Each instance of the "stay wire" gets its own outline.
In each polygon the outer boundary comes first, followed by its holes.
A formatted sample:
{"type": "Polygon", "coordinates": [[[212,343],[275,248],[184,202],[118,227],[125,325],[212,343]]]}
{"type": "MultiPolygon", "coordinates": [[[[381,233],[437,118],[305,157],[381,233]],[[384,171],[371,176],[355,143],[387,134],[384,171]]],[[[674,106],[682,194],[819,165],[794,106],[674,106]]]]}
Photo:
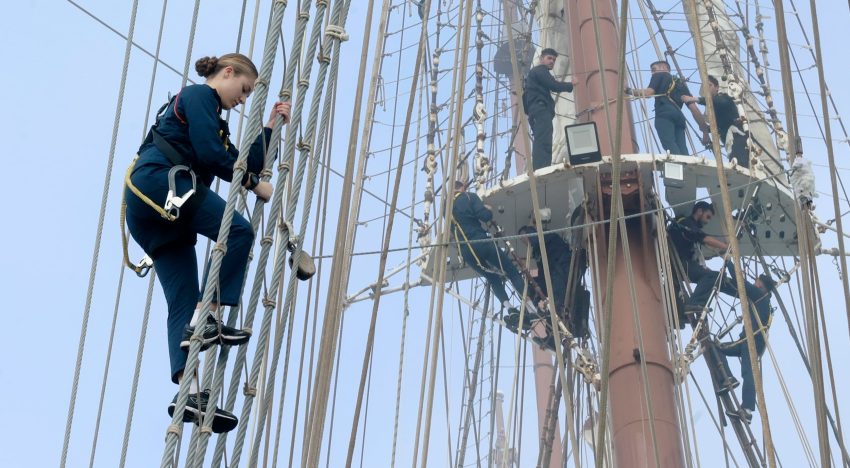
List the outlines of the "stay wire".
{"type": "Polygon", "coordinates": [[[138,6],[138,0],[134,0],[131,9],[130,22],[125,49],[124,59],[119,87],[111,140],[107,161],[98,220],[87,289],[77,354],[69,401],[69,405],[60,460],[60,468],[66,467],[69,448],[83,358],[96,276],[99,256],[106,213],[111,177],[124,98],[135,29],[138,6]]]}

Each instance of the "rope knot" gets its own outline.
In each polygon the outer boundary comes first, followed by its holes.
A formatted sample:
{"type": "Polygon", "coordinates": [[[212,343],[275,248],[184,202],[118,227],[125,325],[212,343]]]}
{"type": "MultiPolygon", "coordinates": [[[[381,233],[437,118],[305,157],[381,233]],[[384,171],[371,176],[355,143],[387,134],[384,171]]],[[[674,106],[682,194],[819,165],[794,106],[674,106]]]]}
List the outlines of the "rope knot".
{"type": "Polygon", "coordinates": [[[319,52],[317,53],[317,57],[316,57],[318,62],[326,64],[330,64],[331,60],[330,56],[324,54],[323,48],[320,48],[319,52]]]}
{"type": "Polygon", "coordinates": [[[200,433],[203,434],[208,434],[206,435],[212,434],[212,429],[210,426],[202,425],[200,428],[200,433]]]}
{"type": "Polygon", "coordinates": [[[276,306],[276,301],[268,296],[267,296],[262,299],[263,306],[267,308],[275,308],[276,306]]]}
{"type": "Polygon", "coordinates": [[[257,388],[253,386],[250,386],[248,382],[245,382],[245,383],[243,387],[243,394],[246,396],[256,397],[257,393],[257,388]]]}
{"type": "Polygon", "coordinates": [[[284,173],[284,171],[289,172],[291,169],[291,162],[289,161],[281,161],[278,165],[278,172],[280,173],[284,173]]]}
{"type": "Polygon", "coordinates": [[[341,42],[346,41],[350,38],[342,26],[332,24],[327,26],[325,33],[325,35],[330,37],[336,39],[341,42]]]}
{"type": "Polygon", "coordinates": [[[273,237],[269,235],[267,235],[262,237],[260,242],[262,247],[263,246],[271,246],[273,243],[273,237]]]}
{"type": "Polygon", "coordinates": [[[246,158],[241,160],[237,160],[233,167],[234,171],[239,170],[246,172],[247,170],[247,162],[246,158]]]}
{"type": "Polygon", "coordinates": [[[305,22],[309,20],[310,16],[309,11],[307,10],[302,10],[299,14],[299,19],[305,21],[305,22]]]}
{"type": "Polygon", "coordinates": [[[166,435],[170,434],[174,434],[179,437],[181,437],[180,436],[182,432],[182,426],[173,424],[169,425],[166,431],[166,435]]]}
{"type": "Polygon", "coordinates": [[[265,179],[269,179],[273,176],[273,172],[271,169],[265,168],[259,174],[261,178],[265,179]]]}
{"type": "Polygon", "coordinates": [[[263,86],[267,87],[268,85],[268,81],[264,79],[260,78],[258,78],[255,82],[255,89],[259,86],[263,86]]]}
{"type": "Polygon", "coordinates": [[[282,101],[288,101],[291,99],[292,95],[292,91],[289,89],[282,89],[279,93],[279,97],[280,97],[282,101]]]}

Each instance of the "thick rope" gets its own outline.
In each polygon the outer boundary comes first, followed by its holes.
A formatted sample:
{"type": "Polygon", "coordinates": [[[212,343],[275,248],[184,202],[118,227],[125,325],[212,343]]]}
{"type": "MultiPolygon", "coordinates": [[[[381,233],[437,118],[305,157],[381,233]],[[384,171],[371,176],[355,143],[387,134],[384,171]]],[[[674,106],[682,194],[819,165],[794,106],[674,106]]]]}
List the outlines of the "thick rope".
{"type": "MultiPolygon", "coordinates": [[[[359,127],[369,41],[371,30],[366,27],[361,52],[361,60],[355,94],[345,169],[339,206],[339,212],[327,299],[321,340],[319,346],[320,353],[317,365],[318,369],[313,387],[313,392],[304,429],[305,442],[302,454],[302,466],[318,466],[327,408],[327,401],[334,356],[336,352],[342,308],[342,296],[345,291],[338,288],[344,274],[348,273],[343,267],[345,260],[347,226],[349,222],[350,199],[353,182],[354,163],[357,140],[357,131],[359,127]]],[[[364,24],[371,24],[374,5],[374,0],[370,0],[364,24]]]]}
{"type": "MultiPolygon", "coordinates": [[[[315,85],[317,89],[313,92],[308,122],[304,135],[304,143],[298,147],[300,151],[298,165],[291,189],[292,193],[289,199],[286,211],[287,223],[291,224],[294,219],[307,164],[316,140],[316,132],[322,95],[330,62],[339,62],[339,46],[344,36],[332,32],[337,28],[341,30],[345,26],[350,2],[339,0],[334,6],[330,22],[325,34],[325,40],[320,50],[324,51],[333,50],[332,55],[325,58],[319,57],[320,67],[315,85]]],[[[307,193],[302,214],[302,222],[296,247],[292,255],[294,265],[298,265],[302,254],[302,239],[307,230],[319,158],[313,158],[310,177],[307,182],[307,193]]],[[[269,377],[267,384],[266,400],[261,407],[269,408],[282,345],[283,329],[276,334],[274,350],[271,357],[269,377]]],[[[289,278],[283,311],[284,315],[282,323],[286,321],[286,316],[294,307],[295,292],[297,278],[293,273],[289,278]]],[[[321,30],[321,23],[320,19],[326,5],[317,2],[317,18],[308,50],[310,56],[318,44],[321,30]]],[[[307,62],[302,69],[302,78],[299,82],[299,95],[306,95],[306,84],[311,72],[311,63],[307,62]]],[[[263,428],[267,412],[261,411],[258,420],[259,428],[254,440],[254,454],[256,452],[263,434],[263,428]]],[[[329,114],[325,112],[322,130],[327,130],[329,114]]],[[[276,287],[280,279],[276,274],[272,280],[272,287],[276,287]]]]}
{"type": "MultiPolygon", "coordinates": [[[[249,122],[257,122],[256,131],[249,129],[240,147],[244,148],[233,167],[233,180],[240,180],[245,172],[248,147],[261,130],[263,113],[268,92],[267,84],[270,77],[276,53],[276,35],[271,35],[271,39],[267,38],[266,47],[257,83],[249,117],[249,122]]],[[[217,289],[218,278],[228,238],[236,203],[241,187],[237,184],[231,184],[218,236],[217,247],[213,249],[207,280],[204,290],[199,322],[203,323],[208,317],[217,289]]],[[[200,340],[194,335],[191,341],[184,373],[189,375],[181,382],[173,418],[172,425],[180,424],[187,400],[190,382],[199,362],[200,340]]],[[[161,462],[161,468],[169,468],[180,435],[168,430],[166,437],[166,445],[161,462]]],[[[204,425],[210,427],[214,416],[214,404],[220,385],[211,389],[210,401],[204,425]]],[[[195,458],[197,444],[191,444],[186,462],[191,465],[195,458]]],[[[279,18],[275,24],[275,13],[283,9],[276,6],[282,2],[276,2],[273,8],[272,25],[280,23],[279,18]]],[[[197,3],[192,22],[192,32],[197,21],[197,3]]],[[[187,55],[191,53],[192,38],[187,55]]],[[[283,16],[281,11],[277,16],[283,16]]]]}
{"type": "MultiPolygon", "coordinates": [[[[285,144],[278,163],[279,174],[271,204],[264,240],[262,244],[245,320],[249,325],[253,324],[265,276],[265,267],[272,249],[274,232],[278,233],[271,282],[268,287],[273,292],[282,286],[280,280],[285,268],[286,252],[291,236],[291,222],[278,223],[281,211],[296,141],[295,131],[299,128],[304,105],[302,98],[295,102],[287,132],[285,144]]],[[[236,467],[240,461],[260,374],[263,369],[271,332],[272,316],[278,302],[267,296],[262,299],[264,311],[256,348],[264,351],[256,353],[245,387],[246,391],[232,456],[231,465],[236,467]]],[[[293,85],[301,56],[304,34],[309,17],[310,1],[301,4],[295,29],[295,40],[290,53],[279,95],[280,99],[286,101],[291,99],[293,85]]],[[[237,353],[237,366],[233,369],[226,404],[228,409],[234,405],[247,353],[243,346],[237,353]]],[[[269,153],[275,152],[280,142],[282,123],[279,119],[273,131],[269,153]]],[[[213,461],[216,466],[224,449],[226,436],[220,436],[217,443],[213,461]]],[[[270,28],[266,38],[266,46],[275,47],[279,29],[270,28]]],[[[265,395],[269,398],[273,397],[274,379],[266,377],[264,381],[267,385],[265,395]]],[[[259,416],[265,416],[270,410],[270,405],[261,405],[257,409],[259,416]]],[[[286,321],[285,315],[277,327],[281,341],[286,321]]],[[[259,452],[258,444],[253,445],[249,467],[259,452]]],[[[260,434],[264,428],[263,420],[258,420],[256,431],[260,434]]],[[[255,217],[262,208],[259,203],[255,208],[255,217]]],[[[282,306],[283,315],[287,313],[287,306],[282,306]]],[[[303,171],[297,178],[303,178],[303,171]]]]}
{"type": "MultiPolygon", "coordinates": [[[[724,208],[726,229],[729,234],[730,248],[732,254],[736,280],[736,284],[742,306],[748,349],[756,385],[758,398],[761,403],[760,414],[762,421],[765,449],[769,466],[774,468],[776,463],[763,388],[758,356],[753,335],[754,330],[749,311],[752,306],[748,300],[745,288],[743,271],[741,267],[740,252],[734,221],[731,214],[733,207],[730,200],[728,188],[720,147],[720,139],[716,119],[710,119],[710,125],[713,149],[716,161],[718,180],[721,190],[721,196],[724,208]]],[[[685,0],[693,13],[687,15],[692,30],[698,30],[696,11],[696,0],[685,0]]],[[[702,35],[698,34],[693,38],[697,57],[704,57],[702,35]]],[[[702,82],[708,82],[708,71],[704,61],[698,60],[698,66],[702,82]]],[[[709,115],[716,115],[713,100],[707,99],[706,105],[709,115]]]]}
{"type": "MultiPolygon", "coordinates": [[[[425,20],[422,22],[421,42],[414,67],[413,79],[411,83],[407,108],[407,116],[401,140],[403,142],[399,153],[396,171],[384,240],[383,251],[380,258],[371,317],[364,355],[360,381],[355,406],[352,427],[347,456],[347,466],[351,466],[360,418],[359,418],[366,379],[371,363],[377,317],[383,285],[386,265],[392,234],[405,158],[407,150],[407,143],[410,132],[410,122],[412,117],[422,59],[423,55],[427,29],[425,20]]],[[[385,2],[385,7],[389,8],[389,2],[385,2]]],[[[382,19],[386,20],[386,16],[382,15],[382,19]]],[[[378,30],[383,32],[383,27],[378,30]]],[[[381,58],[376,56],[376,61],[381,58]]]]}
{"type": "MultiPolygon", "coordinates": [[[[435,283],[439,289],[436,295],[436,300],[430,360],[430,370],[427,401],[422,446],[421,467],[426,467],[427,463],[433,405],[434,389],[436,377],[438,346],[442,328],[442,311],[445,293],[444,287],[447,267],[446,262],[438,262],[438,267],[435,283]]],[[[453,147],[449,157],[450,163],[444,168],[448,174],[442,192],[446,219],[438,237],[438,242],[448,239],[450,235],[452,210],[454,201],[449,187],[456,178],[458,163],[458,152],[461,135],[461,124],[462,118],[461,103],[455,111],[452,142],[453,147]]],[[[459,22],[458,30],[463,32],[462,46],[458,47],[459,51],[467,51],[469,41],[469,22],[471,15],[472,0],[461,3],[458,13],[459,22]]],[[[456,80],[458,70],[465,70],[468,56],[462,52],[459,66],[454,70],[452,90],[458,89],[452,95],[453,100],[456,96],[460,103],[465,95],[465,79],[456,80]]],[[[431,0],[426,0],[422,32],[424,37],[430,12],[431,0]]],[[[425,41],[421,39],[417,59],[417,71],[423,54],[425,41]]],[[[446,258],[447,248],[441,247],[436,250],[436,258],[441,259],[446,258]]]]}
{"type": "Polygon", "coordinates": [[[80,376],[93,294],[107,205],[111,177],[117,143],[118,132],[126,85],[139,0],[134,0],[132,8],[117,101],[112,134],[105,175],[98,221],[84,309],[77,355],[72,385],[59,468],[64,468],[66,465],[80,376]]]}
{"type": "MultiPolygon", "coordinates": [[[[261,247],[251,291],[243,323],[244,327],[252,327],[254,321],[275,231],[287,227],[276,225],[279,215],[284,194],[289,165],[285,155],[281,155],[279,164],[280,172],[270,204],[269,213],[264,234],[260,241],[261,247]]],[[[264,104],[268,94],[269,80],[271,76],[280,29],[287,2],[278,0],[273,3],[269,28],[265,40],[261,76],[257,83],[257,89],[262,92],[261,96],[255,97],[254,106],[258,105],[257,99],[261,99],[264,104]]],[[[235,405],[242,370],[245,365],[248,347],[243,346],[238,349],[224,406],[225,410],[231,411],[235,405]]],[[[270,180],[274,159],[268,155],[274,154],[279,146],[283,120],[277,118],[267,152],[265,171],[260,177],[265,181],[270,180]]],[[[289,62],[286,66],[283,88],[288,89],[294,81],[295,66],[300,56],[300,39],[304,34],[298,34],[300,22],[296,26],[296,42],[289,56],[289,62]]],[[[271,316],[267,313],[264,317],[258,334],[255,361],[260,360],[267,347],[271,316]]],[[[256,136],[252,122],[258,122],[255,128],[260,128],[263,110],[252,107],[248,120],[249,129],[242,141],[249,142],[251,138],[256,136]]],[[[213,455],[212,466],[219,467],[224,451],[227,435],[223,434],[218,438],[213,455]]],[[[251,220],[253,229],[257,233],[264,209],[264,204],[259,202],[255,205],[251,220]]],[[[285,254],[277,254],[273,271],[280,271],[283,267],[285,254]]],[[[294,120],[300,117],[300,110],[296,102],[291,117],[290,127],[297,127],[294,120]]],[[[216,373],[215,380],[223,379],[222,370],[216,373]]],[[[243,413],[251,408],[250,401],[243,406],[243,413]]],[[[274,299],[264,298],[264,302],[274,304],[274,299]]],[[[257,375],[252,373],[253,382],[256,382],[257,375]]],[[[253,48],[253,34],[250,47],[253,48]]],[[[286,246],[278,246],[278,251],[286,246]]],[[[247,401],[252,396],[246,396],[247,401]]]]}
{"type": "MultiPolygon", "coordinates": [[[[840,263],[842,272],[841,276],[845,302],[845,312],[848,318],[848,327],[850,327],[850,279],[848,279],[848,268],[847,264],[842,215],[837,190],[837,173],[829,112],[827,101],[827,91],[823,67],[817,67],[824,127],[826,149],[829,163],[829,169],[832,192],[833,206],[836,224],[840,263]]],[[[810,4],[816,59],[816,63],[823,64],[823,59],[820,37],[820,33],[816,7],[814,0],[810,0],[810,4]]],[[[836,415],[840,414],[836,406],[836,415]]]]}

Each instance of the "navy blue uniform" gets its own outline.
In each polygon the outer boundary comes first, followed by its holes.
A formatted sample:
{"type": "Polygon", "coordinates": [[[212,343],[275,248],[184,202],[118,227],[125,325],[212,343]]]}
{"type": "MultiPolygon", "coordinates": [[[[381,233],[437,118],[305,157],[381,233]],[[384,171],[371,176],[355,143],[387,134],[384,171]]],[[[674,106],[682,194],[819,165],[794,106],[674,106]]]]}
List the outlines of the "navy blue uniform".
{"type": "Polygon", "coordinates": [[[652,89],[654,94],[658,95],[655,99],[655,126],[663,148],[673,154],[685,155],[689,154],[685,138],[686,124],[685,116],[682,112],[683,96],[692,96],[686,84],[675,78],[668,72],[653,73],[648,87],[652,89]]]}
{"type": "MultiPolygon", "coordinates": [[[[718,132],[721,140],[726,146],[729,158],[736,158],[740,166],[749,167],[749,154],[747,148],[747,142],[748,136],[738,124],[740,116],[737,106],[732,97],[724,93],[719,93],[712,97],[716,123],[718,127],[718,132]],[[732,137],[731,144],[726,144],[729,140],[728,132],[732,129],[732,137]]],[[[706,99],[702,96],[699,100],[700,105],[705,105],[706,99]]]]}
{"type": "MultiPolygon", "coordinates": [[[[566,288],[572,256],[569,244],[559,235],[555,233],[548,233],[543,235],[549,264],[549,270],[554,291],[552,295],[558,312],[563,311],[564,303],[566,296],[566,288]]],[[[536,234],[528,238],[532,251],[532,257],[536,260],[538,275],[535,280],[544,294],[548,294],[544,272],[544,266],[540,246],[536,234]]]]}
{"type": "Polygon", "coordinates": [[[532,153],[533,170],[552,165],[552,155],[553,119],[555,115],[555,102],[550,93],[555,92],[573,92],[573,83],[556,81],[546,66],[541,64],[532,68],[526,77],[524,93],[524,106],[534,137],[532,153]]]}
{"type": "Polygon", "coordinates": [[[503,305],[509,298],[505,289],[503,276],[493,271],[502,271],[511,282],[517,292],[522,292],[525,284],[522,276],[503,250],[499,248],[488,232],[481,226],[481,222],[489,222],[492,218],[492,212],[484,206],[482,201],[475,193],[460,192],[455,194],[452,214],[452,230],[460,252],[466,263],[488,281],[494,293],[503,305]],[[488,242],[467,243],[468,241],[492,239],[488,242]]]}
{"type": "Polygon", "coordinates": [[[697,259],[697,250],[703,243],[706,236],[698,222],[691,216],[678,218],[669,230],[669,234],[682,262],[690,282],[696,284],[688,302],[689,305],[705,306],[716,283],[720,280],[720,291],[731,296],[737,296],[737,292],[732,281],[728,277],[706,267],[697,259]]]}
{"type": "MultiPolygon", "coordinates": [[[[758,361],[764,352],[765,348],[765,334],[772,320],[772,310],[770,306],[770,292],[745,281],[745,288],[750,305],[749,312],[754,334],[754,338],[758,361]]],[[[746,330],[743,329],[737,341],[720,346],[720,352],[726,356],[739,357],[741,361],[742,391],[742,407],[754,412],[756,396],[754,376],[746,337],[746,330]]],[[[734,277],[734,270],[730,270],[733,277],[734,277]]]]}
{"type": "MultiPolygon", "coordinates": [[[[226,125],[220,118],[221,102],[217,92],[205,84],[185,87],[168,106],[154,128],[175,149],[197,176],[197,191],[183,207],[177,220],[168,221],[129,190],[125,189],[128,228],[133,238],[152,259],[168,304],[168,336],[172,380],[177,383],[177,375],[185,366],[187,355],[179,346],[184,328],[190,321],[199,298],[198,266],[195,248],[197,233],[216,241],[224,212],[225,201],[209,188],[215,176],[230,182],[239,152],[228,140],[226,125]]],[[[238,213],[234,213],[226,251],[221,267],[216,300],[220,305],[238,306],[249,254],[254,238],[252,226],[238,213]]],[[[175,165],[153,141],[151,133],[139,149],[139,157],[131,176],[131,183],[157,205],[164,206],[168,190],[168,172],[175,165]]],[[[264,150],[267,146],[272,131],[266,128],[252,145],[247,160],[247,171],[258,175],[264,167],[264,150]]],[[[184,171],[176,174],[176,195],[181,196],[191,188],[191,176],[184,171]]]]}

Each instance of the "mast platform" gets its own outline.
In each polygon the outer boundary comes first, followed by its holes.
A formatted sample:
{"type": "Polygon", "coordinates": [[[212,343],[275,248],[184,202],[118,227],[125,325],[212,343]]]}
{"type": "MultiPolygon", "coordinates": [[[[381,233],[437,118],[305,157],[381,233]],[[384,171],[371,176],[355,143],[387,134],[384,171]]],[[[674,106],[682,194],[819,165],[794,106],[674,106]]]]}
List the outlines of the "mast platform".
{"type": "MultiPolygon", "coordinates": [[[[622,189],[626,215],[652,211],[656,205],[652,199],[653,187],[659,187],[661,197],[678,217],[689,215],[695,200],[710,198],[716,210],[715,219],[704,228],[708,234],[723,238],[725,234],[721,221],[725,216],[714,158],[640,153],[621,156],[622,189]],[[637,191],[643,194],[645,199],[627,196],[637,191]]],[[[795,198],[784,174],[773,176],[758,168],[749,169],[727,161],[723,166],[725,171],[735,219],[750,208],[747,215],[749,219],[748,227],[757,246],[743,229],[738,235],[742,255],[791,256],[796,255],[797,247],[794,208],[795,198]]],[[[610,156],[604,156],[600,162],[572,166],[567,163],[559,163],[535,171],[542,211],[548,211],[544,217],[545,230],[563,230],[562,236],[568,241],[582,233],[577,230],[566,230],[572,225],[571,216],[577,207],[586,201],[591,219],[580,221],[586,223],[609,217],[603,211],[609,206],[612,165],[610,156]]],[[[533,223],[532,203],[528,174],[522,174],[478,193],[484,203],[493,207],[493,221],[500,226],[506,236],[514,236],[522,226],[533,223]]],[[[456,245],[449,249],[447,281],[458,281],[479,276],[460,259],[456,245]]],[[[521,258],[525,256],[525,244],[514,240],[512,244],[521,258]]],[[[432,271],[435,260],[430,254],[424,271],[432,271]]],[[[423,281],[430,284],[430,279],[423,275],[423,281]]]]}

